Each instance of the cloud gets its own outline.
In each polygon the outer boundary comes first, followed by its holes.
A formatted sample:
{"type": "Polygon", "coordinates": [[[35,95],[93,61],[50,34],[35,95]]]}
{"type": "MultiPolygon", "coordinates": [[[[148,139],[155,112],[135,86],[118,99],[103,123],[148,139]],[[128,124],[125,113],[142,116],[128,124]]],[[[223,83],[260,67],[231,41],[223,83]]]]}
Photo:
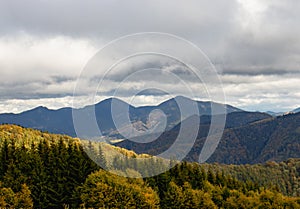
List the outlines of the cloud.
{"type": "Polygon", "coordinates": [[[147,0],[142,2],[138,0],[127,2],[119,0],[106,0],[102,1],[92,0],[88,2],[83,2],[79,0],[68,0],[60,1],[56,0],[50,1],[40,1],[28,0],[22,3],[14,0],[3,3],[2,8],[1,15],[2,23],[1,28],[3,33],[17,31],[26,31],[30,33],[41,34],[61,34],[71,36],[93,36],[95,35],[112,39],[124,34],[146,31],[161,31],[179,34],[189,34],[195,37],[200,35],[194,32],[203,32],[209,37],[218,35],[209,33],[213,27],[216,31],[219,25],[227,28],[228,24],[224,25],[232,20],[237,4],[235,1],[222,2],[215,0],[209,2],[193,0],[188,3],[178,1],[176,2],[169,0],[162,2],[158,0],[147,0]]]}
{"type": "Polygon", "coordinates": [[[236,73],[257,74],[271,74],[294,73],[300,73],[300,58],[299,54],[300,50],[300,36],[299,20],[300,16],[299,12],[300,6],[299,2],[293,0],[285,1],[255,1],[240,1],[240,7],[237,18],[239,16],[237,27],[235,31],[230,38],[229,37],[224,48],[226,54],[224,58],[225,67],[224,72],[232,73],[232,71],[236,71],[236,73]]]}
{"type": "Polygon", "coordinates": [[[10,36],[0,37],[0,67],[1,71],[0,84],[0,94],[1,98],[18,98],[37,97],[43,95],[50,97],[46,94],[69,94],[73,91],[77,78],[87,61],[96,51],[87,40],[77,39],[73,39],[69,37],[58,36],[46,38],[41,38],[27,34],[24,34],[16,36],[10,36]]]}
{"type": "MultiPolygon", "coordinates": [[[[0,93],[1,103],[6,105],[3,109],[10,110],[22,109],[42,104],[54,107],[70,105],[68,98],[72,95],[78,77],[92,56],[107,43],[123,35],[147,31],[165,32],[180,36],[196,44],[211,60],[216,66],[226,94],[227,102],[246,109],[265,109],[287,110],[292,107],[300,106],[299,88],[298,88],[300,69],[300,2],[296,0],[271,0],[261,1],[257,0],[207,1],[202,0],[182,1],[151,1],[91,0],[87,2],[76,0],[32,1],[20,2],[12,0],[3,2],[0,8],[0,93]]],[[[187,94],[188,90],[178,83],[171,75],[177,76],[187,83],[191,89],[200,91],[200,99],[209,99],[205,87],[217,94],[221,90],[209,82],[203,85],[185,65],[167,57],[149,55],[125,60],[106,76],[103,87],[97,91],[105,97],[110,96],[123,80],[119,94],[125,100],[138,90],[148,86],[157,89],[179,94],[187,94]],[[160,70],[149,71],[138,74],[138,70],[151,68],[160,70]],[[128,80],[128,76],[133,74],[132,78],[128,80]]],[[[79,96],[94,92],[99,80],[104,76],[107,69],[99,67],[85,81],[79,96]]],[[[160,92],[148,90],[138,96],[137,104],[157,103],[159,99],[166,99],[167,95],[158,96],[160,92]]],[[[131,47],[153,47],[153,43],[133,43],[131,47]]],[[[111,60],[112,56],[101,60],[103,66],[111,60]]],[[[186,55],[181,47],[174,44],[174,48],[186,55]]],[[[155,44],[157,48],[162,47],[164,40],[155,44]]],[[[126,48],[113,53],[126,53],[126,48]]],[[[197,59],[190,54],[191,59],[197,59]]]]}

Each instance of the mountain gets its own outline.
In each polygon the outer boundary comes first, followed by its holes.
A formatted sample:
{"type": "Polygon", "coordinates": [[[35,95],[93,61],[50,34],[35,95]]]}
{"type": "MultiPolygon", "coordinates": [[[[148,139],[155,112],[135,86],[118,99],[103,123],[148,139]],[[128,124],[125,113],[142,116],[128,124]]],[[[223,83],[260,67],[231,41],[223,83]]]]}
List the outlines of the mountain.
{"type": "Polygon", "coordinates": [[[279,112],[267,111],[266,113],[275,117],[278,116],[285,114],[283,113],[285,112],[279,112]]]}
{"type": "Polygon", "coordinates": [[[241,110],[232,106],[220,104],[219,103],[195,101],[182,96],[178,96],[162,103],[156,106],[151,106],[135,107],[130,105],[123,101],[116,98],[110,98],[102,101],[92,106],[88,106],[79,109],[65,108],[54,110],[50,110],[45,107],[38,107],[28,111],[23,112],[19,114],[0,114],[0,124],[8,123],[20,125],[26,127],[38,129],[44,131],[48,131],[52,133],[65,134],[72,136],[76,136],[73,124],[72,111],[85,113],[89,110],[93,110],[94,107],[97,122],[102,134],[107,135],[119,136],[112,115],[112,103],[115,108],[114,110],[115,116],[121,123],[119,124],[121,129],[127,130],[131,123],[124,121],[124,113],[120,110],[129,110],[129,117],[135,127],[145,131],[150,129],[158,125],[159,119],[161,115],[160,109],[166,116],[166,127],[168,131],[181,121],[182,118],[180,109],[176,102],[178,101],[182,104],[188,106],[191,104],[195,104],[199,109],[199,115],[208,115],[212,114],[211,106],[214,105],[216,110],[214,114],[221,113],[223,107],[227,113],[234,112],[240,112],[241,110]]]}
{"type": "Polygon", "coordinates": [[[24,127],[32,128],[44,131],[48,131],[52,133],[56,133],[65,134],[73,136],[76,134],[73,127],[72,114],[72,108],[64,108],[57,110],[50,110],[45,107],[38,107],[31,110],[23,112],[19,114],[11,114],[13,113],[5,114],[0,114],[0,124],[15,124],[20,125],[24,127]]]}
{"type": "Polygon", "coordinates": [[[298,108],[293,110],[292,112],[297,113],[299,113],[300,111],[300,107],[298,108]]]}
{"type": "Polygon", "coordinates": [[[253,123],[246,126],[234,129],[230,129],[226,130],[220,143],[215,153],[211,156],[210,162],[219,162],[223,161],[225,163],[230,162],[238,164],[255,163],[259,163],[269,161],[280,161],[295,157],[300,157],[300,114],[288,114],[290,115],[278,116],[279,117],[253,123]]]}
{"type": "Polygon", "coordinates": [[[150,158],[146,155],[138,155],[134,152],[119,148],[103,143],[85,141],[63,135],[45,133],[37,130],[24,128],[14,125],[0,125],[0,191],[1,195],[0,208],[41,208],[46,209],[83,208],[300,208],[300,159],[291,159],[281,163],[269,162],[264,164],[248,165],[236,165],[202,164],[170,161],[159,158],[150,158]],[[165,167],[158,175],[142,178],[148,173],[165,167]],[[113,151],[117,154],[122,154],[123,158],[118,155],[113,156],[113,151]],[[95,158],[91,157],[90,152],[93,152],[95,158]],[[135,178],[129,178],[124,176],[130,176],[135,178]]]}
{"type": "MultiPolygon", "coordinates": [[[[264,113],[256,113],[238,112],[236,113],[231,113],[227,115],[225,130],[216,150],[212,156],[208,160],[208,162],[214,162],[230,164],[251,164],[269,161],[279,161],[286,160],[289,158],[300,158],[300,113],[284,115],[285,116],[272,117],[264,113]]],[[[162,133],[161,136],[154,141],[146,144],[134,142],[127,140],[116,143],[115,145],[129,149],[131,149],[138,153],[147,153],[152,155],[156,155],[166,150],[172,145],[178,134],[180,129],[180,124],[179,124],[169,131],[162,133]]],[[[186,160],[191,161],[198,161],[199,156],[208,133],[210,125],[209,117],[203,115],[200,120],[200,124],[198,136],[194,145],[187,157],[186,160]]],[[[143,139],[138,139],[142,142],[143,139]]],[[[136,138],[134,141],[138,141],[136,138]]]]}

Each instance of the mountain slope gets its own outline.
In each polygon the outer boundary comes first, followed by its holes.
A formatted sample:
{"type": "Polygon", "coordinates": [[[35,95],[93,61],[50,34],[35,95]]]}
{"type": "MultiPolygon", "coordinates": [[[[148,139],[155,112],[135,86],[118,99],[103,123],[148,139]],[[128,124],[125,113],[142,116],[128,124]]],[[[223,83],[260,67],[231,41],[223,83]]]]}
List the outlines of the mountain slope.
{"type": "Polygon", "coordinates": [[[295,109],[291,112],[298,113],[300,112],[300,107],[295,109]]]}
{"type": "MultiPolygon", "coordinates": [[[[64,135],[56,135],[12,125],[0,125],[0,178],[1,208],[42,208],[49,209],[56,208],[60,209],[67,208],[119,208],[125,207],[134,208],[176,208],[180,205],[184,208],[245,208],[246,203],[248,208],[266,208],[266,204],[272,208],[299,208],[299,185],[300,159],[292,159],[278,164],[273,162],[262,165],[247,165],[243,166],[193,163],[182,162],[156,176],[145,178],[126,178],[115,174],[121,175],[122,167],[128,168],[127,172],[138,174],[137,169],[148,171],[159,168],[164,165],[161,160],[140,161],[136,163],[132,160],[140,157],[134,153],[123,149],[115,149],[126,155],[123,159],[117,157],[112,160],[115,170],[114,174],[103,169],[92,162],[83,148],[84,144],[88,145],[92,150],[99,152],[99,160],[108,167],[112,165],[103,153],[105,147],[116,148],[106,144],[100,153],[99,145],[103,145],[103,143],[90,144],[64,135]],[[283,196],[279,191],[286,195],[295,197],[283,196]]],[[[144,160],[149,156],[139,156],[144,160]]],[[[105,152],[110,156],[112,152],[105,152]]],[[[168,168],[172,164],[166,164],[168,168]]]]}
{"type": "MultiPolygon", "coordinates": [[[[196,102],[200,115],[207,114],[211,114],[211,104],[214,104],[219,110],[223,105],[223,104],[195,101],[189,99],[184,97],[177,97],[164,102],[157,106],[134,107],[121,100],[114,98],[107,99],[95,104],[94,108],[97,122],[100,129],[103,135],[117,134],[115,124],[111,113],[112,111],[111,105],[114,104],[117,111],[120,109],[125,109],[129,110],[130,120],[134,123],[139,124],[147,129],[156,124],[149,120],[149,114],[158,109],[165,113],[167,117],[167,131],[180,122],[181,116],[180,108],[176,103],[177,100],[182,102],[184,104],[189,104],[192,102],[196,102]]],[[[64,108],[56,110],[50,110],[45,107],[38,107],[28,111],[18,114],[0,114],[0,124],[8,123],[20,125],[24,127],[28,127],[51,132],[51,133],[66,134],[72,136],[76,136],[76,134],[73,125],[72,110],[85,112],[94,106],[87,106],[80,109],[64,108]]],[[[225,104],[225,109],[228,113],[242,111],[239,109],[225,104]]],[[[121,125],[125,129],[130,123],[123,122],[121,125]]],[[[122,111],[121,115],[124,115],[122,111]]]]}
{"type": "Polygon", "coordinates": [[[259,122],[250,124],[247,126],[235,129],[229,129],[224,132],[222,139],[216,151],[209,160],[211,162],[238,163],[236,164],[257,163],[264,162],[269,160],[280,161],[295,157],[300,157],[300,114],[289,114],[291,115],[280,116],[270,120],[259,121],[259,122]]]}
{"type": "MultiPolygon", "coordinates": [[[[253,113],[232,113],[227,116],[226,128],[219,144],[213,155],[209,158],[208,162],[216,162],[230,164],[250,164],[264,162],[271,160],[278,161],[286,160],[289,158],[296,158],[300,157],[300,113],[296,114],[291,114],[274,118],[262,115],[260,120],[251,119],[253,113]],[[241,117],[242,114],[247,114],[249,115],[247,120],[242,121],[242,118],[246,118],[248,117],[241,117]]],[[[116,145],[139,152],[152,154],[155,155],[161,153],[166,150],[172,145],[178,134],[180,129],[180,124],[171,130],[164,133],[156,140],[148,144],[136,143],[127,140],[117,143],[116,145]]],[[[201,123],[197,139],[192,149],[186,159],[189,161],[197,161],[203,145],[206,139],[210,125],[209,120],[205,121],[201,123]]]]}
{"type": "Polygon", "coordinates": [[[64,108],[57,110],[50,110],[45,107],[38,107],[31,110],[23,112],[19,114],[0,114],[0,125],[5,123],[10,124],[15,124],[44,131],[48,131],[52,133],[56,133],[65,134],[73,136],[76,134],[73,127],[72,114],[72,108],[64,108]]]}

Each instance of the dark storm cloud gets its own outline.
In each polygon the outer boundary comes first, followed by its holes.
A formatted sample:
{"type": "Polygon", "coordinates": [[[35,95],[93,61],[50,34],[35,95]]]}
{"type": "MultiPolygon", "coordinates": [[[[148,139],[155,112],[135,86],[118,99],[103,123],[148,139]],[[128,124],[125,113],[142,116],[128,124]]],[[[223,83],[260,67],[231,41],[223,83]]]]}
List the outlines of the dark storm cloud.
{"type": "Polygon", "coordinates": [[[153,89],[148,89],[140,92],[136,95],[150,96],[148,95],[160,96],[169,95],[168,92],[165,92],[159,89],[151,88],[153,89]]]}
{"type": "MultiPolygon", "coordinates": [[[[248,98],[255,98],[256,92],[261,92],[265,99],[265,107],[268,102],[280,104],[280,100],[270,99],[268,95],[282,95],[286,92],[292,92],[286,97],[291,102],[300,101],[299,89],[300,59],[300,2],[296,0],[268,0],[264,1],[254,0],[240,0],[222,1],[218,0],[166,1],[151,0],[141,1],[104,0],[100,1],[60,0],[31,0],[21,1],[11,0],[1,2],[0,13],[0,97],[8,99],[53,98],[72,95],[76,80],[85,65],[95,52],[110,41],[123,35],[147,31],[154,31],[170,33],[180,36],[194,43],[215,63],[223,81],[228,100],[234,104],[245,107],[252,102],[248,98]],[[284,89],[283,94],[275,94],[278,88],[284,89]]],[[[111,87],[138,70],[144,69],[157,68],[161,69],[161,74],[154,75],[147,73],[143,75],[137,75],[132,83],[127,83],[122,91],[122,95],[129,95],[147,81],[160,88],[164,85],[177,91],[183,93],[179,87],[172,84],[172,80],[160,79],[164,73],[173,74],[191,83],[191,87],[200,81],[185,66],[169,60],[144,58],[144,60],[120,63],[119,69],[107,75],[107,85],[101,91],[105,94],[110,94],[114,91],[111,87]]],[[[86,81],[86,87],[80,94],[90,91],[89,87],[98,82],[103,76],[107,69],[101,69],[96,76],[86,81]]],[[[160,94],[150,90],[144,94],[151,95],[160,94]]],[[[262,105],[262,97],[253,105],[262,105]]],[[[69,98],[60,101],[67,102],[69,98]]]]}
{"type": "MultiPolygon", "coordinates": [[[[162,96],[169,95],[169,93],[161,90],[162,89],[158,89],[152,88],[140,91],[136,94],[133,94],[133,92],[136,92],[135,89],[130,89],[131,88],[127,89],[118,89],[118,97],[131,97],[132,95],[139,96],[162,96]]],[[[101,96],[111,97],[113,95],[115,95],[115,90],[110,90],[112,91],[102,92],[98,95],[101,96]]]]}
{"type": "Polygon", "coordinates": [[[263,66],[255,65],[257,66],[224,66],[223,69],[223,76],[224,74],[235,75],[243,75],[247,76],[264,75],[277,75],[277,76],[289,74],[296,75],[294,76],[300,75],[300,70],[296,69],[291,69],[286,67],[284,68],[277,68],[273,67],[263,66]]]}
{"type": "MultiPolygon", "coordinates": [[[[89,82],[94,84],[99,82],[103,80],[109,80],[113,82],[121,82],[126,79],[130,79],[132,81],[150,81],[154,80],[158,82],[162,82],[167,83],[169,81],[167,77],[173,75],[192,82],[196,80],[190,68],[183,63],[169,57],[157,54],[158,55],[148,54],[142,55],[129,58],[122,61],[113,67],[104,72],[102,71],[95,73],[95,75],[90,77],[89,82]]],[[[102,66],[94,66],[95,70],[102,66]]],[[[169,80],[172,81],[172,79],[169,80]]]]}
{"type": "Polygon", "coordinates": [[[261,75],[261,74],[270,75],[270,74],[279,75],[288,73],[299,74],[300,70],[300,26],[300,12],[299,14],[300,5],[299,1],[290,0],[288,1],[267,1],[264,9],[254,14],[249,13],[241,14],[240,18],[241,22],[240,29],[235,32],[227,41],[224,48],[226,54],[223,62],[229,65],[222,70],[229,73],[234,72],[238,74],[261,75]]]}
{"type": "MultiPolygon", "coordinates": [[[[28,100],[44,98],[44,99],[55,98],[62,98],[70,96],[71,97],[74,95],[70,93],[57,94],[53,93],[54,94],[39,94],[41,93],[33,94],[34,93],[24,94],[23,92],[17,93],[19,92],[15,92],[14,95],[13,99],[20,100],[28,100]]],[[[12,99],[13,98],[9,95],[1,95],[1,99],[0,101],[4,101],[12,99]]]]}
{"type": "Polygon", "coordinates": [[[91,0],[87,2],[83,2],[79,0],[68,0],[60,1],[56,0],[50,1],[41,1],[29,0],[22,2],[12,0],[3,2],[1,9],[1,19],[6,21],[1,21],[1,30],[3,34],[19,30],[48,35],[55,34],[61,34],[75,36],[89,35],[113,38],[130,33],[145,31],[162,31],[179,34],[187,34],[193,36],[199,36],[198,32],[202,31],[208,38],[219,34],[213,31],[225,30],[233,19],[237,6],[235,1],[221,1],[216,0],[210,1],[198,1],[194,0],[187,3],[182,1],[163,1],[153,0],[141,1],[137,0],[131,1],[114,0],[114,1],[107,0],[103,1],[91,0]]]}
{"type": "Polygon", "coordinates": [[[73,95],[73,92],[71,91],[73,84],[76,80],[76,78],[67,77],[61,76],[51,76],[50,78],[46,78],[37,80],[33,80],[29,82],[2,82],[0,85],[0,95],[1,99],[28,99],[49,98],[64,97],[73,95]],[[56,89],[52,89],[48,86],[59,86],[65,83],[69,83],[69,89],[62,89],[59,91],[56,89]]]}
{"type": "Polygon", "coordinates": [[[51,76],[52,84],[58,84],[63,83],[69,81],[75,81],[78,79],[75,77],[66,76],[54,75],[56,76],[51,76]]]}
{"type": "MultiPolygon", "coordinates": [[[[182,36],[194,42],[207,53],[212,60],[222,58],[223,62],[247,67],[249,65],[266,65],[274,69],[278,63],[291,64],[291,59],[300,63],[300,58],[294,56],[300,52],[299,6],[299,2],[294,0],[284,1],[266,1],[267,7],[257,15],[258,20],[247,23],[247,11],[242,9],[244,5],[237,1],[220,1],[216,0],[210,1],[191,1],[187,2],[179,1],[132,1],[128,2],[120,1],[95,1],[83,2],[78,0],[52,1],[38,1],[30,0],[23,2],[13,0],[4,2],[1,7],[0,18],[0,34],[7,35],[21,32],[45,36],[64,35],[74,37],[93,38],[107,41],[131,33],[147,31],[158,31],[171,33],[182,36]]],[[[250,20],[254,18],[250,16],[250,20]]]]}

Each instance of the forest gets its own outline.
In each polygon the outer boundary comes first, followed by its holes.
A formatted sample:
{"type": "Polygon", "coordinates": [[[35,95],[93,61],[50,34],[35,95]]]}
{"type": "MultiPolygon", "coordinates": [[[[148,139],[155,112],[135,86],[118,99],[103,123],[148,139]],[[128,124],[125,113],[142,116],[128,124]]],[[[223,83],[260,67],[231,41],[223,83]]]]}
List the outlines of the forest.
{"type": "Polygon", "coordinates": [[[203,164],[173,161],[172,168],[156,176],[140,178],[128,178],[115,174],[125,172],[138,172],[138,167],[143,166],[144,172],[150,172],[152,167],[169,166],[163,163],[160,158],[150,162],[154,165],[140,165],[132,163],[132,159],[140,156],[128,150],[117,148],[112,148],[124,153],[128,153],[128,157],[123,159],[115,157],[109,160],[96,143],[86,142],[88,146],[94,147],[97,152],[97,159],[101,167],[89,158],[88,154],[84,149],[84,144],[78,139],[67,136],[48,133],[13,125],[0,125],[0,208],[300,208],[300,159],[290,159],[284,162],[268,162],[264,164],[244,165],[203,164]],[[114,174],[106,170],[113,165],[116,170],[114,174]],[[127,169],[121,169],[122,165],[126,165],[127,169]]]}

